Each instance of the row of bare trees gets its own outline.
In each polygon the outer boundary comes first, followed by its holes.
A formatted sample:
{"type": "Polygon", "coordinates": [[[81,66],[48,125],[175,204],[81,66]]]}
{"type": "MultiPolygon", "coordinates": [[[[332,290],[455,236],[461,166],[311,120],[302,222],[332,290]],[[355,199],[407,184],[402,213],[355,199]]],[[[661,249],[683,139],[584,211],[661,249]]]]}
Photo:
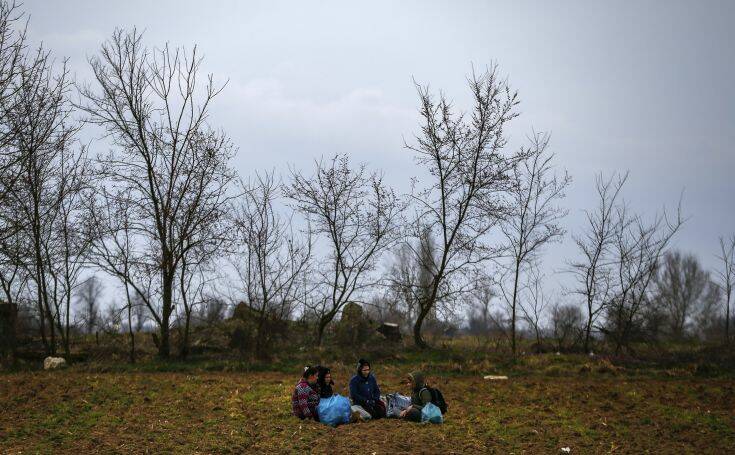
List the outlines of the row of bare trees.
{"type": "MultiPolygon", "coordinates": [[[[627,178],[626,174],[605,179],[601,174],[596,180],[597,207],[586,212],[586,225],[572,237],[578,249],[578,257],[570,262],[564,273],[571,274],[577,285],[551,298],[540,284],[544,277],[539,272],[535,261],[530,262],[519,293],[499,280],[496,291],[489,287],[477,289],[475,305],[469,310],[470,329],[472,333],[507,337],[514,345],[515,333],[514,296],[522,295],[517,304],[527,333],[535,339],[538,349],[544,336],[555,341],[558,349],[571,344],[590,352],[596,340],[606,340],[618,352],[624,349],[632,351],[634,342],[682,341],[694,338],[730,341],[731,303],[735,239],[720,239],[720,267],[713,276],[701,266],[696,257],[669,249],[670,242],[684,222],[679,205],[673,217],[665,210],[647,220],[643,215],[635,214],[623,199],[622,191],[627,178]],[[497,296],[498,304],[489,303],[497,296]]],[[[512,285],[517,285],[517,280],[507,280],[512,285]]]]}
{"type": "Polygon", "coordinates": [[[2,257],[0,274],[5,300],[11,304],[24,300],[34,305],[39,318],[40,337],[50,351],[55,350],[58,338],[67,354],[70,348],[70,322],[72,297],[84,265],[84,258],[90,244],[80,231],[83,201],[89,196],[91,171],[86,151],[74,138],[80,127],[72,118],[73,107],[68,96],[72,86],[65,64],[55,65],[50,53],[42,47],[31,49],[27,41],[23,16],[16,5],[4,2],[0,6],[0,143],[2,159],[0,167],[0,246],[2,257]]]}
{"type": "Polygon", "coordinates": [[[678,232],[684,222],[680,204],[673,219],[665,210],[647,221],[643,216],[632,212],[628,204],[621,200],[621,191],[627,179],[627,174],[606,179],[599,175],[596,181],[598,204],[594,210],[586,212],[587,222],[584,230],[574,238],[580,254],[579,259],[570,263],[570,268],[579,285],[573,291],[585,300],[587,318],[584,329],[584,349],[589,350],[592,332],[598,330],[614,341],[616,352],[628,345],[646,310],[650,297],[650,288],[654,282],[661,259],[674,235],[678,232]],[[603,314],[605,325],[597,324],[603,314]]]}
{"type": "MultiPolygon", "coordinates": [[[[406,146],[415,156],[421,178],[414,179],[410,194],[403,197],[386,184],[381,173],[350,161],[348,153],[315,160],[313,171],[293,169],[284,180],[273,172],[256,173],[250,181],[242,181],[229,164],[236,151],[227,134],[214,126],[209,111],[225,86],[204,72],[198,48],[147,48],[139,31],[116,30],[90,59],[91,81],[72,82],[64,64],[57,65],[47,50],[28,48],[22,14],[15,5],[0,1],[0,278],[5,300],[34,306],[39,335],[50,354],[60,345],[69,353],[76,297],[83,307],[76,317],[90,331],[101,325],[101,285],[91,274],[99,271],[115,280],[123,296],[123,305],[114,307],[115,327],[127,327],[132,362],[136,355],[136,334],[147,321],[156,328],[159,356],[172,354],[172,330],[179,330],[179,355],[188,355],[190,331],[194,318],[217,319],[223,314],[221,285],[229,288],[231,302],[240,301],[255,324],[255,352],[262,356],[268,351],[275,324],[297,317],[314,322],[316,344],[321,344],[329,326],[349,302],[370,303],[371,296],[382,294],[372,307],[385,317],[400,318],[418,346],[426,347],[425,328],[458,316],[458,308],[470,299],[477,306],[473,321],[506,330],[515,356],[518,325],[527,324],[539,345],[550,305],[543,292],[540,264],[545,245],[563,238],[562,218],[568,213],[560,204],[571,181],[566,171],[557,175],[547,133],[532,133],[526,146],[514,149],[508,145],[507,128],[517,116],[518,97],[494,65],[467,78],[472,104],[467,112],[458,109],[444,94],[435,95],[428,87],[417,85],[421,118],[420,131],[406,146]],[[100,135],[103,152],[93,154],[76,139],[82,126],[100,135]],[[503,301],[508,316],[491,311],[494,297],[503,301]],[[395,253],[391,266],[380,262],[391,252],[395,253]]],[[[612,340],[618,350],[628,346],[651,311],[653,289],[663,289],[662,258],[683,221],[679,210],[673,218],[665,212],[651,220],[632,213],[619,194],[628,175],[596,180],[599,206],[587,213],[586,227],[574,236],[580,255],[568,265],[580,285],[571,292],[585,303],[583,334],[585,350],[599,333],[612,340]]],[[[683,331],[691,298],[684,291],[657,298],[670,306],[674,330],[683,331]]],[[[733,274],[733,242],[722,241],[722,286],[727,299],[727,334],[733,274]]],[[[569,330],[560,316],[574,312],[556,305],[551,318],[567,338],[569,330]]]]}

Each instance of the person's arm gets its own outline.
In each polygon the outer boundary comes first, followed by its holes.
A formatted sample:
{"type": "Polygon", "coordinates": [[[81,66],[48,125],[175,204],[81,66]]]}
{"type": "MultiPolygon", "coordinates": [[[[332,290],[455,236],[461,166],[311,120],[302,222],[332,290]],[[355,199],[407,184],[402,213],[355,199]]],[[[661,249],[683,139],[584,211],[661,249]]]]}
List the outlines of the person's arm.
{"type": "Polygon", "coordinates": [[[372,381],[374,386],[372,399],[375,401],[379,401],[380,399],[380,390],[378,385],[377,380],[373,375],[372,377],[372,381]]]}
{"type": "Polygon", "coordinates": [[[308,405],[309,393],[309,389],[299,388],[297,394],[297,403],[300,410],[302,414],[305,418],[313,418],[315,417],[308,405]]]}

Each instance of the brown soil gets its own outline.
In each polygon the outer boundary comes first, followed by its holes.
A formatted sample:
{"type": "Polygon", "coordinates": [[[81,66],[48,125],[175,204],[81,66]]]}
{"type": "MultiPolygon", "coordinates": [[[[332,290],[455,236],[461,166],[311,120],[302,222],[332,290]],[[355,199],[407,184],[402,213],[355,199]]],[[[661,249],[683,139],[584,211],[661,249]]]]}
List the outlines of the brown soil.
{"type": "MultiPolygon", "coordinates": [[[[302,422],[290,415],[290,394],[296,379],[279,373],[118,373],[90,374],[72,370],[68,371],[0,374],[0,453],[309,453],[485,453],[560,453],[561,447],[570,447],[572,453],[731,453],[735,443],[735,381],[729,378],[701,379],[693,377],[657,378],[630,378],[597,374],[562,377],[529,376],[502,381],[486,381],[477,375],[434,380],[450,404],[444,425],[425,425],[393,420],[383,420],[331,428],[315,422],[302,422]]],[[[384,392],[404,390],[397,376],[379,377],[384,392]]],[[[347,377],[337,377],[338,392],[343,393],[347,377]]]]}

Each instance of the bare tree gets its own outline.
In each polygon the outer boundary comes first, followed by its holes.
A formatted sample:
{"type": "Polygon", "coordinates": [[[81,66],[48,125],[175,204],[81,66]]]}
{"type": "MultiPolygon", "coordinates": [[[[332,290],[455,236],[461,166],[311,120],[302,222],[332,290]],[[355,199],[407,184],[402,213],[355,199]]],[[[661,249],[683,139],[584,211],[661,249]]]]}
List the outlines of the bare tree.
{"type": "Polygon", "coordinates": [[[13,206],[11,194],[22,171],[22,166],[27,155],[25,149],[21,149],[17,146],[18,112],[20,77],[23,72],[27,73],[28,61],[26,39],[26,24],[23,20],[23,14],[15,2],[0,1],[0,284],[2,288],[5,302],[15,305],[21,304],[21,294],[26,290],[30,277],[20,258],[30,247],[27,236],[18,235],[27,221],[20,212],[13,206]]]}
{"type": "MultiPolygon", "coordinates": [[[[480,75],[473,73],[468,82],[474,104],[470,115],[456,114],[450,101],[442,95],[436,101],[427,87],[418,87],[421,104],[422,127],[415,144],[405,146],[416,153],[418,163],[425,168],[432,179],[426,188],[410,195],[416,207],[415,221],[408,224],[417,239],[426,228],[438,239],[434,264],[425,264],[431,271],[431,282],[428,293],[420,301],[413,334],[416,345],[422,347],[428,346],[421,335],[424,321],[440,300],[448,300],[461,292],[471,289],[474,279],[463,283],[459,278],[473,275],[472,271],[485,261],[498,256],[498,251],[486,243],[487,234],[497,223],[504,210],[503,194],[510,188],[511,178],[509,174],[520,158],[516,153],[508,157],[504,152],[506,144],[504,129],[507,123],[517,116],[514,109],[517,104],[517,96],[497,74],[498,69],[494,66],[480,75]]],[[[416,257],[421,258],[421,251],[413,251],[416,257]]]]}
{"type": "Polygon", "coordinates": [[[557,303],[551,308],[551,333],[557,345],[557,350],[560,351],[573,348],[580,338],[583,324],[583,320],[582,313],[579,307],[573,304],[561,305],[557,303]]]}
{"type": "Polygon", "coordinates": [[[62,335],[66,355],[70,354],[70,323],[71,307],[73,296],[80,282],[80,278],[86,264],[91,242],[82,223],[84,216],[84,201],[90,194],[91,169],[85,151],[81,153],[69,160],[60,162],[60,172],[64,177],[65,182],[60,188],[65,197],[61,200],[58,217],[53,227],[56,237],[51,237],[46,248],[50,274],[54,283],[54,301],[57,315],[64,314],[63,324],[57,317],[59,331],[62,335]]]}
{"type": "Polygon", "coordinates": [[[210,326],[225,319],[228,306],[225,300],[215,294],[205,297],[203,304],[198,307],[197,312],[197,321],[201,324],[210,326]]]}
{"type": "Polygon", "coordinates": [[[299,289],[299,278],[309,264],[312,246],[310,238],[300,238],[293,232],[291,220],[279,214],[275,205],[282,188],[273,173],[257,174],[253,181],[245,185],[244,197],[237,201],[234,211],[235,243],[240,251],[237,257],[233,262],[239,276],[243,291],[246,297],[245,302],[255,319],[256,328],[255,353],[260,358],[267,357],[271,338],[271,326],[286,319],[292,314],[299,289]]]}
{"type": "Polygon", "coordinates": [[[292,182],[286,189],[286,194],[291,200],[295,208],[306,217],[315,235],[321,237],[329,246],[329,253],[323,262],[324,266],[318,273],[318,280],[323,294],[308,309],[318,316],[317,333],[317,343],[321,345],[325,329],[346,303],[372,284],[370,277],[380,253],[396,241],[399,224],[400,205],[393,191],[383,183],[382,176],[376,173],[368,174],[363,164],[356,169],[351,168],[347,155],[338,156],[326,161],[317,161],[314,176],[306,177],[300,172],[292,171],[292,182]]]}
{"type": "Polygon", "coordinates": [[[109,334],[119,334],[122,328],[122,312],[124,311],[115,301],[111,301],[107,306],[102,318],[102,329],[109,334]]]}
{"type": "Polygon", "coordinates": [[[123,288],[125,296],[125,304],[123,308],[127,314],[127,325],[130,342],[130,362],[134,363],[136,359],[135,333],[140,331],[144,322],[145,309],[155,307],[153,288],[157,283],[158,271],[156,266],[148,261],[145,246],[139,246],[140,239],[135,238],[132,227],[134,207],[128,194],[129,189],[117,190],[110,192],[103,186],[99,186],[95,197],[91,198],[86,214],[88,218],[84,224],[88,230],[88,236],[91,240],[89,261],[101,270],[119,281],[123,288]],[[133,323],[133,315],[136,319],[135,327],[133,323]]]}
{"type": "Polygon", "coordinates": [[[181,49],[173,49],[168,46],[150,51],[143,46],[141,34],[134,30],[128,33],[118,29],[109,41],[102,44],[100,55],[89,59],[98,88],[87,85],[80,88],[83,100],[80,106],[89,116],[89,122],[101,126],[116,146],[108,155],[99,157],[99,170],[108,183],[124,190],[116,196],[127,198],[131,211],[130,229],[137,249],[135,262],[156,270],[160,287],[160,306],[147,302],[148,308],[160,331],[159,356],[166,357],[170,352],[169,331],[176,304],[174,297],[183,261],[194,250],[201,247],[217,248],[228,229],[224,225],[226,207],[231,197],[226,191],[236,176],[228,165],[233,150],[225,134],[211,129],[207,123],[210,103],[222,91],[208,74],[203,85],[199,82],[201,60],[195,48],[189,55],[181,49]]]}
{"type": "Polygon", "coordinates": [[[725,300],[725,342],[730,344],[730,331],[731,313],[730,308],[734,283],[735,285],[735,234],[730,239],[720,238],[720,245],[721,253],[718,257],[722,265],[722,269],[717,271],[718,285],[724,294],[725,300]]]}
{"type": "Polygon", "coordinates": [[[692,337],[701,340],[713,340],[722,341],[726,326],[722,309],[723,297],[721,288],[713,281],[709,281],[703,293],[697,301],[697,305],[692,318],[692,337]]]}
{"type": "MultiPolygon", "coordinates": [[[[30,276],[21,259],[28,250],[29,239],[25,236],[21,235],[16,234],[4,239],[0,240],[0,284],[3,294],[3,300],[12,305],[17,305],[20,301],[24,292],[27,291],[27,286],[30,276]]],[[[13,226],[21,226],[24,224],[17,218],[20,218],[20,212],[12,210],[16,219],[13,226]]]]}
{"type": "Polygon", "coordinates": [[[138,333],[144,330],[147,319],[147,306],[145,303],[146,297],[141,297],[135,294],[130,303],[130,314],[129,316],[131,324],[133,328],[133,333],[138,333]],[[131,323],[134,318],[135,324],[131,323]]]}
{"type": "MultiPolygon", "coordinates": [[[[572,178],[565,172],[563,176],[559,177],[553,173],[552,162],[554,155],[548,151],[549,135],[535,132],[530,139],[531,145],[520,153],[524,158],[512,171],[512,183],[510,191],[510,207],[500,226],[502,232],[510,247],[511,259],[509,266],[512,273],[512,291],[509,303],[511,312],[511,343],[513,355],[516,356],[516,326],[519,289],[524,268],[537,259],[541,249],[546,244],[560,239],[565,232],[559,224],[560,220],[567,214],[567,210],[558,207],[557,203],[565,196],[564,192],[572,178]]],[[[492,206],[493,213],[497,210],[492,206]]]]}
{"type": "Polygon", "coordinates": [[[589,352],[591,341],[591,334],[598,317],[604,312],[613,292],[613,284],[610,253],[615,234],[617,201],[621,190],[628,177],[627,173],[621,176],[614,175],[609,179],[605,180],[602,175],[596,176],[595,182],[598,201],[596,208],[590,211],[585,210],[586,224],[584,231],[573,237],[581,258],[569,263],[570,270],[578,282],[578,286],[573,292],[583,297],[586,305],[586,317],[584,329],[584,352],[589,352]]]}
{"type": "Polygon", "coordinates": [[[506,323],[507,318],[504,312],[493,309],[493,301],[497,296],[497,292],[492,285],[492,280],[488,277],[482,277],[477,280],[475,288],[471,293],[470,305],[467,315],[469,332],[475,336],[484,338],[485,346],[489,343],[492,336],[494,335],[498,338],[507,339],[506,323]]]}
{"type": "Polygon", "coordinates": [[[192,316],[198,307],[204,304],[207,288],[214,279],[212,275],[212,257],[204,251],[196,250],[190,250],[190,254],[185,255],[182,259],[178,277],[179,281],[178,295],[182,305],[175,307],[175,311],[184,314],[177,314],[176,324],[180,334],[179,356],[183,359],[187,359],[189,352],[189,343],[192,324],[192,316]]]}
{"type": "Polygon", "coordinates": [[[33,53],[23,56],[13,83],[13,99],[9,110],[6,114],[9,128],[13,131],[9,146],[20,158],[14,160],[16,177],[4,196],[3,209],[15,212],[13,219],[19,224],[12,226],[3,244],[5,257],[17,265],[22,265],[33,286],[39,312],[41,336],[48,352],[56,353],[56,334],[60,336],[65,352],[69,353],[70,316],[72,295],[82,269],[87,242],[79,226],[80,204],[88,187],[89,168],[85,150],[76,143],[74,137],[79,127],[71,118],[72,108],[67,96],[71,86],[65,65],[57,72],[50,54],[41,47],[33,53]]]}
{"type": "Polygon", "coordinates": [[[668,244],[684,222],[681,216],[681,206],[679,205],[676,218],[670,219],[665,211],[647,224],[639,215],[630,214],[626,205],[622,204],[617,210],[613,244],[615,293],[609,305],[605,333],[615,342],[617,354],[623,346],[630,349],[630,341],[640,328],[645,308],[651,301],[650,286],[656,274],[657,268],[668,244]]]}
{"type": "Polygon", "coordinates": [[[76,293],[77,300],[82,308],[82,317],[87,333],[92,333],[99,328],[100,308],[100,298],[103,291],[103,287],[99,279],[94,274],[81,283],[76,293]]]}
{"type": "MultiPolygon", "coordinates": [[[[412,329],[418,315],[421,301],[427,299],[431,288],[433,272],[436,266],[436,243],[429,228],[420,231],[418,238],[414,240],[414,245],[410,245],[411,239],[400,244],[386,278],[389,293],[392,300],[400,304],[403,321],[407,329],[412,329]]],[[[436,317],[435,312],[426,317],[436,317]]]]}
{"type": "Polygon", "coordinates": [[[539,272],[537,265],[531,267],[527,277],[527,282],[525,286],[527,298],[525,301],[519,301],[519,308],[523,319],[535,335],[536,345],[536,351],[540,354],[542,345],[542,326],[544,322],[544,317],[548,306],[548,302],[543,285],[544,275],[539,272]]]}
{"type": "Polygon", "coordinates": [[[677,251],[665,253],[654,279],[656,304],[660,306],[665,312],[668,329],[668,335],[674,339],[679,340],[684,338],[699,312],[710,305],[712,298],[717,297],[716,286],[710,279],[709,273],[702,268],[699,262],[693,255],[684,255],[677,251]]]}
{"type": "MultiPolygon", "coordinates": [[[[6,196],[13,187],[20,174],[20,166],[26,156],[18,149],[15,140],[18,128],[17,107],[20,100],[18,96],[20,78],[22,73],[28,73],[30,67],[26,41],[26,25],[23,21],[23,13],[19,11],[19,6],[14,2],[9,2],[2,0],[0,4],[0,203],[5,203],[6,196]]],[[[4,239],[15,232],[18,226],[17,219],[5,219],[4,215],[11,215],[14,213],[2,210],[0,214],[0,238],[4,239]]]]}

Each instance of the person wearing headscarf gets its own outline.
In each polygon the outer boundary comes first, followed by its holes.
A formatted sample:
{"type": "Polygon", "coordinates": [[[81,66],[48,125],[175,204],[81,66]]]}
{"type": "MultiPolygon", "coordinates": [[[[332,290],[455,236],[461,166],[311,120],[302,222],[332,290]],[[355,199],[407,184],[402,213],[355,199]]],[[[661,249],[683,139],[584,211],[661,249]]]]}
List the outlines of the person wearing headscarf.
{"type": "Polygon", "coordinates": [[[380,390],[376,379],[371,370],[370,362],[361,358],[358,362],[356,374],[351,379],[349,384],[350,396],[354,404],[356,404],[360,406],[371,415],[373,419],[378,419],[386,416],[386,406],[380,398],[380,390]]]}
{"type": "Polygon", "coordinates": [[[425,376],[422,372],[416,371],[407,375],[407,380],[411,388],[411,406],[400,413],[400,417],[410,421],[421,422],[421,411],[425,405],[431,402],[432,398],[431,393],[426,386],[425,376]]]}

